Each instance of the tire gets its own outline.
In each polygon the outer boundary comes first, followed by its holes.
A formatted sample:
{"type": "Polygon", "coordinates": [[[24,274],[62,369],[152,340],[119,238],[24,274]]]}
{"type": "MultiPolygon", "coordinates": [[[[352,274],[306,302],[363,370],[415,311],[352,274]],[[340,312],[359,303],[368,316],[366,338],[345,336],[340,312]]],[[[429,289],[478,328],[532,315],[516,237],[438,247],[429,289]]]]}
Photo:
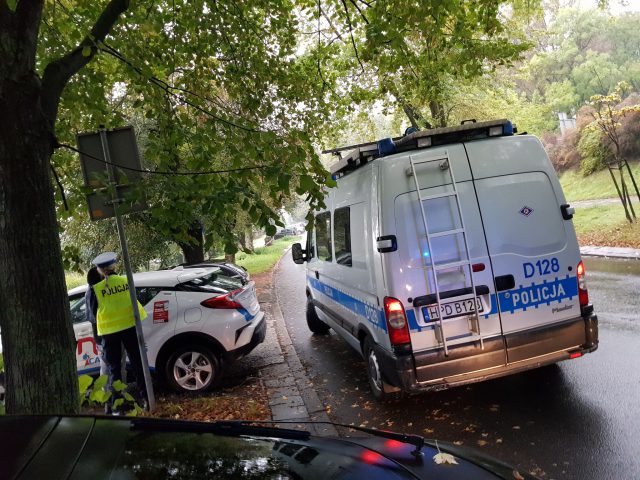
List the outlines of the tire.
{"type": "Polygon", "coordinates": [[[363,347],[363,351],[366,363],[367,375],[371,391],[375,399],[381,402],[385,402],[401,398],[401,392],[385,392],[385,382],[379,366],[379,361],[374,348],[374,342],[368,335],[365,339],[363,347]]]}
{"type": "Polygon", "coordinates": [[[218,384],[221,377],[221,363],[218,357],[208,348],[199,344],[192,344],[177,349],[170,355],[165,366],[165,379],[169,387],[173,390],[179,393],[200,393],[208,391],[218,384]]]}
{"type": "Polygon", "coordinates": [[[329,333],[330,327],[318,317],[317,313],[311,299],[311,297],[307,297],[306,316],[307,323],[308,327],[312,333],[316,334],[325,335],[329,333]]]}

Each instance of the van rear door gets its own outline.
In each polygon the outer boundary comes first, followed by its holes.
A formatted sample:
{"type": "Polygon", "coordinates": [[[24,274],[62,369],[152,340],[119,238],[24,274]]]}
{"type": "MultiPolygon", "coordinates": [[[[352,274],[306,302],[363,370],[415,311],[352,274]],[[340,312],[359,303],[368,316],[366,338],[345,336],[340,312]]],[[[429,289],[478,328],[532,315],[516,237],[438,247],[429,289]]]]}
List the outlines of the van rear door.
{"type": "Polygon", "coordinates": [[[549,327],[580,316],[576,271],[580,258],[579,249],[572,223],[562,218],[561,207],[565,200],[555,173],[541,144],[534,136],[515,136],[465,143],[472,172],[495,282],[498,308],[507,345],[507,354],[509,363],[581,344],[579,328],[568,338],[558,338],[548,335],[549,327]]]}
{"type": "Polygon", "coordinates": [[[384,256],[388,292],[405,303],[418,381],[426,382],[479,370],[502,366],[506,364],[506,353],[497,308],[493,308],[491,299],[495,297],[492,272],[467,157],[462,144],[420,151],[412,155],[414,161],[422,162],[425,158],[447,158],[448,165],[438,162],[423,164],[416,171],[427,222],[432,250],[430,251],[413,175],[405,174],[410,160],[406,158],[396,164],[384,165],[389,171],[380,177],[386,180],[382,190],[390,196],[394,194],[393,213],[383,216],[396,220],[392,230],[396,232],[398,251],[384,256]],[[471,294],[470,272],[472,265],[479,315],[479,332],[483,339],[482,345],[473,332],[478,332],[471,294]],[[440,327],[432,260],[436,266],[443,321],[440,327]],[[454,197],[442,195],[452,191],[451,176],[446,168],[453,168],[462,219],[454,197]],[[463,218],[469,250],[470,265],[455,266],[457,262],[464,263],[467,257],[462,224],[463,218]],[[443,336],[448,346],[448,355],[445,356],[443,336]]]}

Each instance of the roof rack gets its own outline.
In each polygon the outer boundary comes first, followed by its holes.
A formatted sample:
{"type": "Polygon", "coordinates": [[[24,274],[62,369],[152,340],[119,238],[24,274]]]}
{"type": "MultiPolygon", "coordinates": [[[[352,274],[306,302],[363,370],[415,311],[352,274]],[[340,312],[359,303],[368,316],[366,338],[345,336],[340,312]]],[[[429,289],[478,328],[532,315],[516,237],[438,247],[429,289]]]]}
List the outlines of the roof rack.
{"type": "Polygon", "coordinates": [[[330,172],[335,178],[339,178],[348,172],[356,169],[374,159],[401,152],[491,137],[506,136],[513,135],[516,131],[515,127],[507,118],[489,121],[479,122],[472,120],[463,121],[461,125],[418,131],[402,137],[388,138],[373,142],[359,144],[323,151],[323,153],[332,153],[340,156],[339,160],[330,167],[330,172]],[[346,154],[340,153],[349,150],[346,154]]]}

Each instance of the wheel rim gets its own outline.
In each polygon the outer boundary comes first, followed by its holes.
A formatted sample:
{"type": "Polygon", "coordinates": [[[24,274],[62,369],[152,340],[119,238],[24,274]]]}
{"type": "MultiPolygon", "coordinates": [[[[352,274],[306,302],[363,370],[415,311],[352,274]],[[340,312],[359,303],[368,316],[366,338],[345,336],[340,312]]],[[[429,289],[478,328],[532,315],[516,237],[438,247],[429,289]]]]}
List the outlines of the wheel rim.
{"type": "Polygon", "coordinates": [[[213,366],[211,360],[201,353],[196,351],[189,351],[181,354],[174,363],[173,370],[173,375],[176,382],[181,388],[193,391],[202,389],[208,386],[213,376],[213,366]]]}
{"type": "Polygon", "coordinates": [[[378,390],[382,391],[382,381],[377,358],[374,351],[370,350],[368,357],[369,375],[374,385],[378,390]]]}

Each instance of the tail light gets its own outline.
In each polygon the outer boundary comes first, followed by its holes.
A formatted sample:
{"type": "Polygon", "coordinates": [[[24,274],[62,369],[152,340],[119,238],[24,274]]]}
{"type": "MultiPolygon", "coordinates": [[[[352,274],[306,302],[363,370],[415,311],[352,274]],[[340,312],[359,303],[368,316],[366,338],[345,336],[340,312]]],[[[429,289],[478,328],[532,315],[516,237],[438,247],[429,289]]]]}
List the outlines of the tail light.
{"type": "Polygon", "coordinates": [[[243,308],[241,304],[237,302],[233,299],[235,294],[242,292],[242,289],[238,289],[233,291],[226,294],[210,298],[205,300],[201,302],[201,305],[207,308],[224,309],[236,309],[243,308]]]}
{"type": "Polygon", "coordinates": [[[410,340],[408,325],[403,304],[397,299],[390,297],[385,297],[384,302],[384,308],[391,344],[395,346],[409,344],[410,340]]]}
{"type": "Polygon", "coordinates": [[[584,265],[581,260],[577,267],[577,271],[578,289],[580,306],[583,307],[587,306],[589,303],[589,299],[586,281],[586,274],[584,265]]]}

